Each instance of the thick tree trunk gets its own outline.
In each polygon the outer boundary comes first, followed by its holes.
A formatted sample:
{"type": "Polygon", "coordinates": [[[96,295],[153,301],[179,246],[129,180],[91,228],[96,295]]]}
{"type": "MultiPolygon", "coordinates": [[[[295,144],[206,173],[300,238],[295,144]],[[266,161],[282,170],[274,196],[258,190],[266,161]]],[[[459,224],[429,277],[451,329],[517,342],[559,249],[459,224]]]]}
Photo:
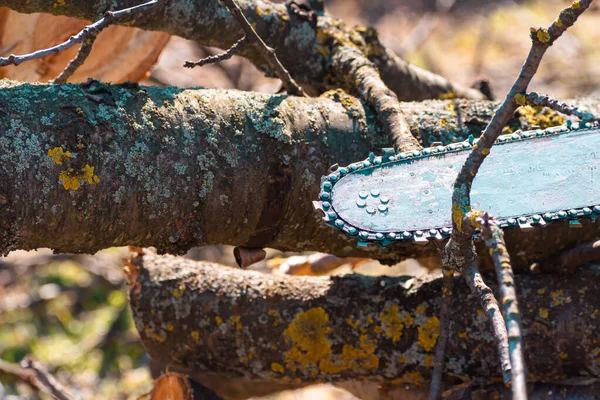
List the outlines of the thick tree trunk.
{"type": "MultiPolygon", "coordinates": [[[[441,279],[408,281],[398,278],[349,275],[342,277],[302,277],[274,276],[172,257],[147,254],[130,263],[130,302],[135,322],[143,343],[152,358],[173,366],[183,367],[197,375],[239,378],[267,383],[340,382],[358,380],[388,384],[406,384],[425,385],[431,373],[434,347],[438,336],[441,279]]],[[[573,382],[600,378],[600,344],[597,333],[600,328],[600,291],[595,283],[600,277],[597,269],[589,268],[569,277],[554,275],[519,276],[516,282],[523,310],[524,341],[529,376],[532,381],[556,382],[567,379],[573,382]]],[[[446,374],[465,377],[479,377],[489,382],[502,377],[488,319],[462,279],[456,278],[458,296],[452,298],[453,318],[447,352],[446,374]]],[[[496,291],[492,278],[487,281],[496,291]]],[[[210,387],[210,378],[202,382],[210,387]]]]}
{"type": "MultiPolygon", "coordinates": [[[[319,13],[313,10],[309,15],[296,11],[290,6],[259,0],[250,1],[242,0],[237,2],[262,39],[275,50],[279,58],[295,79],[306,87],[314,95],[332,88],[340,87],[344,79],[331,74],[331,47],[351,45],[357,47],[374,61],[379,69],[386,84],[404,101],[437,98],[442,94],[453,93],[461,97],[476,99],[485,99],[479,91],[454,84],[441,77],[406,63],[378,43],[375,31],[349,28],[342,21],[320,12],[315,26],[310,20],[319,13]],[[370,34],[365,38],[361,34],[370,34]]],[[[214,0],[185,1],[181,0],[172,0],[137,15],[128,25],[150,30],[163,31],[210,46],[228,48],[243,36],[243,32],[225,6],[214,0]]],[[[141,3],[137,0],[110,0],[57,2],[53,0],[0,0],[0,6],[5,6],[19,12],[28,13],[43,12],[94,20],[106,10],[126,8],[141,3]]],[[[271,75],[264,59],[251,46],[247,46],[241,53],[271,75]]]]}
{"type": "MultiPolygon", "coordinates": [[[[346,164],[365,158],[369,151],[389,146],[391,139],[382,134],[372,112],[359,101],[338,90],[317,98],[300,98],[283,95],[270,96],[236,91],[114,86],[101,84],[52,86],[1,81],[0,94],[0,251],[49,247],[65,252],[92,252],[115,245],[155,246],[160,252],[183,253],[192,247],[210,244],[229,244],[295,250],[317,250],[343,256],[352,255],[391,260],[436,253],[436,246],[406,242],[384,248],[373,246],[357,248],[351,239],[324,224],[310,202],[318,197],[320,178],[332,163],[346,164]]],[[[461,140],[471,133],[477,135],[492,113],[496,103],[464,101],[433,101],[401,104],[413,133],[424,142],[461,140]]],[[[596,223],[574,232],[557,225],[545,228],[533,243],[524,240],[519,230],[508,230],[507,240],[517,263],[527,267],[530,258],[518,259],[521,250],[541,247],[543,251],[533,254],[538,259],[563,246],[569,246],[599,232],[596,223]],[[558,247],[543,246],[552,234],[561,239],[558,247]]],[[[535,120],[515,119],[512,126],[525,128],[535,120]]],[[[576,104],[596,111],[597,103],[582,100],[576,104]]]]}

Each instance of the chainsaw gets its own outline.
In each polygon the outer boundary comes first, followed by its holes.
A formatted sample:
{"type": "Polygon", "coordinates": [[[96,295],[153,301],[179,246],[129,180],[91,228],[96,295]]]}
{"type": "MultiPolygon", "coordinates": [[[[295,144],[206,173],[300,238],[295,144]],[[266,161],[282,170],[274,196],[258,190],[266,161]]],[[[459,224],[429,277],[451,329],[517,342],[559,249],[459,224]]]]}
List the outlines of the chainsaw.
{"type": "MultiPolygon", "coordinates": [[[[491,213],[505,230],[517,229],[535,236],[545,225],[562,223],[572,228],[587,226],[583,231],[591,231],[593,236],[600,236],[600,228],[594,223],[600,215],[600,127],[595,124],[569,124],[544,130],[520,131],[499,137],[474,180],[471,192],[471,201],[474,209],[491,213]]],[[[382,246],[409,241],[421,243],[449,238],[452,231],[451,213],[452,187],[461,168],[478,139],[470,137],[467,141],[406,152],[396,152],[392,149],[383,149],[381,156],[370,153],[367,159],[342,167],[333,167],[330,173],[321,179],[319,199],[312,204],[324,214],[323,221],[357,239],[358,247],[376,243],[382,246]]],[[[554,246],[549,243],[544,238],[545,246],[554,246]]]]}

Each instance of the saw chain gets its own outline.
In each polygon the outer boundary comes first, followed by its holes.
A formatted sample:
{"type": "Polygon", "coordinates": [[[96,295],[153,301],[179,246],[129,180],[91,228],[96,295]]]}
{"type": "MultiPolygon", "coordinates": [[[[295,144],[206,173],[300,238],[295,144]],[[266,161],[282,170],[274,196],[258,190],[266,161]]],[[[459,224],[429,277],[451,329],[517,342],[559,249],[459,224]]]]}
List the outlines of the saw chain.
{"type": "MultiPolygon", "coordinates": [[[[461,168],[478,139],[398,153],[391,149],[384,149],[382,155],[369,154],[368,159],[337,168],[321,179],[319,199],[312,204],[324,214],[323,221],[357,239],[359,247],[373,241],[383,246],[400,241],[426,242],[448,238],[452,231],[451,213],[452,186],[461,168]]],[[[520,131],[499,137],[475,178],[471,192],[472,206],[478,210],[488,212],[495,217],[502,228],[530,229],[559,221],[563,221],[576,228],[583,217],[594,220],[600,216],[600,127],[595,124],[578,124],[574,123],[542,130],[520,131]]]]}

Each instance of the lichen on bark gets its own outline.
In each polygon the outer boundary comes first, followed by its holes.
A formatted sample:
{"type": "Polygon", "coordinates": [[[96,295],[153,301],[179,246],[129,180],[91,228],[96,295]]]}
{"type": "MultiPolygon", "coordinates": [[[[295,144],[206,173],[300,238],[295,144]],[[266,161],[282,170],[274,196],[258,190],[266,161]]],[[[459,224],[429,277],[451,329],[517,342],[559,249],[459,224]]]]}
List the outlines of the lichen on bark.
{"type": "MultiPolygon", "coordinates": [[[[417,281],[407,288],[402,278],[349,275],[342,277],[298,277],[265,275],[254,271],[242,271],[212,264],[147,253],[133,261],[141,271],[135,282],[140,289],[129,294],[136,326],[151,357],[168,364],[189,369],[200,374],[204,371],[232,377],[240,376],[260,382],[288,383],[361,381],[389,384],[426,385],[431,373],[434,347],[438,336],[441,280],[430,277],[417,281]]],[[[522,295],[524,336],[530,378],[534,381],[547,381],[599,377],[597,328],[600,321],[598,312],[599,294],[592,282],[597,279],[598,271],[590,268],[568,277],[554,275],[522,276],[515,284],[522,295]],[[559,295],[548,289],[558,286],[562,288],[559,295]],[[544,317],[540,317],[539,309],[544,309],[544,317]]],[[[502,378],[496,351],[485,351],[495,347],[488,320],[475,294],[452,297],[453,333],[448,342],[446,372],[460,376],[476,376],[489,382],[502,378]]],[[[460,293],[470,293],[461,277],[457,277],[455,283],[460,293]]]]}
{"type": "MultiPolygon", "coordinates": [[[[344,166],[390,145],[371,110],[355,98],[337,90],[315,99],[241,92],[236,90],[158,88],[133,85],[62,85],[26,84],[0,80],[0,193],[7,201],[0,206],[0,249],[4,252],[17,248],[51,247],[64,252],[92,252],[115,245],[155,246],[162,252],[183,253],[191,247],[206,244],[225,244],[280,248],[286,250],[319,250],[343,256],[354,255],[390,260],[436,253],[435,245],[422,246],[411,242],[387,247],[356,247],[345,236],[323,224],[310,204],[319,194],[319,179],[334,162],[344,166]],[[70,173],[67,188],[61,174],[70,173]]],[[[424,143],[444,142],[478,132],[492,114],[496,103],[455,100],[400,104],[412,133],[424,143]]],[[[538,248],[551,239],[556,249],[573,244],[573,230],[549,226],[533,242],[514,229],[507,237],[507,245],[515,251],[515,264],[529,267],[530,257],[518,258],[524,248],[538,248]]],[[[586,224],[577,233],[582,241],[594,234],[596,224],[586,224]]],[[[580,108],[595,111],[598,104],[592,100],[579,100],[580,108]]],[[[527,128],[529,120],[514,119],[514,127],[527,128]]]]}

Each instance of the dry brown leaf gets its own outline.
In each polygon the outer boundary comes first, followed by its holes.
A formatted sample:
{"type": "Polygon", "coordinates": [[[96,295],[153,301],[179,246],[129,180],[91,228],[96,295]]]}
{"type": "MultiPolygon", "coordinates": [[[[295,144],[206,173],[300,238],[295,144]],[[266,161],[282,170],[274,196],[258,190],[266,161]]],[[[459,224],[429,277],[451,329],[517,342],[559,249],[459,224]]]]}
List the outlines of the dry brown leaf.
{"type": "Polygon", "coordinates": [[[172,372],[167,372],[154,381],[154,387],[151,393],[150,400],[192,400],[192,391],[187,379],[187,377],[181,374],[172,372]]]}
{"type": "MultiPolygon", "coordinates": [[[[170,37],[168,33],[144,31],[140,29],[114,25],[108,27],[100,33],[87,60],[70,78],[68,82],[83,82],[90,78],[115,83],[130,81],[135,82],[144,79],[170,37]]],[[[66,40],[72,35],[77,33],[90,22],[68,17],[45,14],[20,14],[6,8],[0,8],[0,46],[1,56],[12,54],[25,54],[53,46],[66,40]]],[[[78,45],[59,53],[22,63],[18,66],[9,66],[0,68],[0,78],[7,78],[22,81],[48,81],[54,79],[76,55],[79,49],[78,45]]]]}

